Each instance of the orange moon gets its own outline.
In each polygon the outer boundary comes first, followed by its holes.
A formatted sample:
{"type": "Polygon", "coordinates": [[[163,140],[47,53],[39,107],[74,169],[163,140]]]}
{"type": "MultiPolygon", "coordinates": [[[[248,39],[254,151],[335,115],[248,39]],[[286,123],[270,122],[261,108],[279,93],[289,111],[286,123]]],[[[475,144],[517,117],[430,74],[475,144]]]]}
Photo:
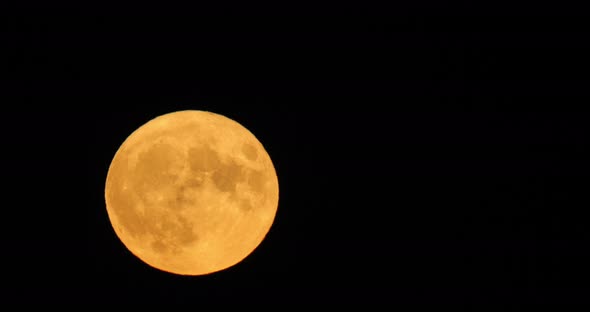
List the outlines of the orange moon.
{"type": "Polygon", "coordinates": [[[263,240],[272,226],[278,207],[279,189],[276,171],[269,155],[257,138],[248,130],[237,122],[221,115],[205,111],[187,110],[161,115],[149,121],[130,134],[115,153],[107,173],[105,189],[105,197],[108,216],[115,233],[129,251],[147,264],[162,271],[183,275],[203,275],[223,270],[240,262],[255,250],[263,240]]]}

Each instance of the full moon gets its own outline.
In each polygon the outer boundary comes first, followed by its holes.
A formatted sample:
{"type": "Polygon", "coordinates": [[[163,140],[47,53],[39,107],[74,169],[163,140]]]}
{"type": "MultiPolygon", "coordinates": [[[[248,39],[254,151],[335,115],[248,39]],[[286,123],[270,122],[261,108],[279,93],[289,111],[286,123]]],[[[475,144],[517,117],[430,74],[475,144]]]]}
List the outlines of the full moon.
{"type": "Polygon", "coordinates": [[[105,197],[108,216],[115,233],[129,251],[144,262],[159,270],[182,275],[203,275],[223,270],[240,262],[255,250],[263,240],[272,226],[278,206],[279,191],[276,171],[269,155],[258,139],[247,129],[234,120],[211,112],[192,110],[186,110],[161,115],[149,121],[130,134],[116,152],[110,164],[106,178],[105,197]]]}

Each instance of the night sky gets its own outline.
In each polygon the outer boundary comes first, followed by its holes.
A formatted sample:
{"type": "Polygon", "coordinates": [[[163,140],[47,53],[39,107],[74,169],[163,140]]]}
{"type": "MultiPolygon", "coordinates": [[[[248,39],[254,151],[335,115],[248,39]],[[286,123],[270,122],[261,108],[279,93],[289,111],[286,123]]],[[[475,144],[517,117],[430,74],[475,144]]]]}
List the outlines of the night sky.
{"type": "Polygon", "coordinates": [[[31,187],[30,181],[46,181],[47,196],[25,194],[41,211],[35,221],[42,233],[5,238],[17,256],[6,261],[36,269],[6,285],[9,296],[26,300],[98,303],[187,303],[198,309],[201,303],[271,304],[277,307],[316,302],[402,303],[575,302],[581,297],[586,276],[578,269],[588,261],[588,219],[582,216],[588,205],[587,126],[589,116],[578,108],[589,103],[584,84],[590,54],[575,16],[559,12],[549,21],[543,14],[480,10],[469,13],[439,5],[409,6],[378,10],[344,5],[341,10],[301,10],[273,7],[278,13],[242,6],[230,10],[170,7],[146,6],[136,10],[127,6],[116,10],[75,7],[49,15],[42,6],[17,16],[9,39],[18,47],[13,54],[16,66],[7,94],[20,101],[3,126],[29,123],[17,132],[39,142],[32,146],[13,136],[5,142],[26,156],[8,155],[11,160],[30,163],[42,157],[42,171],[5,168],[16,189],[31,187]],[[208,110],[236,120],[256,135],[273,159],[279,180],[279,206],[274,225],[261,245],[241,263],[222,272],[200,277],[177,276],[153,269],[131,254],[117,238],[108,219],[103,196],[107,169],[117,148],[132,131],[157,115],[184,109],[208,110]]]}

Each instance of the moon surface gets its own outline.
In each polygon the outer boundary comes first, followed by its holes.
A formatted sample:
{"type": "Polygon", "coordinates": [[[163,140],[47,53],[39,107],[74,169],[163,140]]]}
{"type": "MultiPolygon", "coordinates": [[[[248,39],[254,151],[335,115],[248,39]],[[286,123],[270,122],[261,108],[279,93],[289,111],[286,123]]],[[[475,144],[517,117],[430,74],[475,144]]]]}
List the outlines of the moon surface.
{"type": "Polygon", "coordinates": [[[108,216],[116,234],[125,246],[137,257],[152,267],[172,273],[183,275],[203,275],[219,271],[237,264],[254,251],[263,240],[272,226],[278,206],[278,180],[275,169],[270,157],[263,146],[251,132],[237,122],[221,115],[204,111],[189,110],[169,113],[152,119],[137,129],[127,138],[116,152],[108,170],[105,188],[105,197],[108,216]]]}

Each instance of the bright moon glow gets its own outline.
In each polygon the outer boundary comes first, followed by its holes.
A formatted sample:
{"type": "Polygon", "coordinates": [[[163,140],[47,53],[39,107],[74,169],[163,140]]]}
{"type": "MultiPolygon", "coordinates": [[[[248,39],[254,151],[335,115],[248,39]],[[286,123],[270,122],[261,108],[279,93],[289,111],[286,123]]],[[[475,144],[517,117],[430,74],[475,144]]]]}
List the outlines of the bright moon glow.
{"type": "Polygon", "coordinates": [[[105,196],[108,215],[117,236],[134,255],[151,266],[164,271],[184,275],[202,275],[222,270],[237,264],[250,254],[262,241],[268,232],[274,220],[278,205],[278,180],[272,161],[263,146],[252,133],[235,121],[220,115],[204,111],[189,110],[175,112],[156,117],[133,132],[118,149],[110,165],[106,179],[105,196]]]}

